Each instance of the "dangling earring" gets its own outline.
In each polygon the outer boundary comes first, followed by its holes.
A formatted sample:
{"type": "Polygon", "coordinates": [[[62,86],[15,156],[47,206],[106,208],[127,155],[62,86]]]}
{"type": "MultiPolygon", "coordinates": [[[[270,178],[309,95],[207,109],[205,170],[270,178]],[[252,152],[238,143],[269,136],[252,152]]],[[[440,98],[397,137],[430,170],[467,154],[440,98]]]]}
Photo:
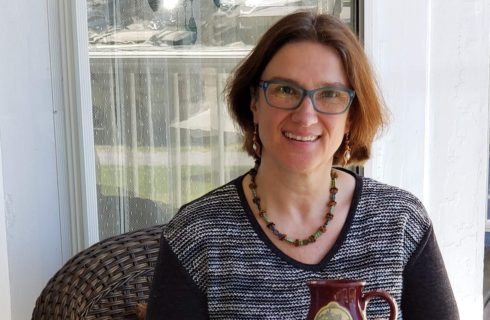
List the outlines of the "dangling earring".
{"type": "Polygon", "coordinates": [[[261,155],[261,145],[259,141],[258,134],[258,124],[254,124],[254,128],[252,140],[253,143],[252,147],[255,153],[255,157],[256,159],[260,159],[261,155]]]}
{"type": "Polygon", "coordinates": [[[343,164],[344,168],[348,164],[351,158],[351,154],[350,139],[349,141],[350,134],[347,132],[345,135],[345,150],[343,156],[344,163],[343,164]]]}

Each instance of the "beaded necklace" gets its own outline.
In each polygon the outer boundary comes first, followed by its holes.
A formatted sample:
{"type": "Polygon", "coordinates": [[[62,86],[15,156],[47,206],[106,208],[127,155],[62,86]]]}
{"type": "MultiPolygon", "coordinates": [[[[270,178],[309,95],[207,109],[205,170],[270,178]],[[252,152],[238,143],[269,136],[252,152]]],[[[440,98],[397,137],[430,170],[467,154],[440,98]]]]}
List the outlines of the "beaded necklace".
{"type": "Polygon", "coordinates": [[[327,211],[325,215],[325,222],[312,234],[308,237],[301,240],[289,238],[286,234],[280,232],[275,226],[274,222],[270,221],[265,210],[261,206],[261,200],[257,193],[257,187],[256,178],[258,166],[256,166],[250,170],[251,182],[249,186],[253,196],[252,200],[259,212],[259,216],[266,224],[266,225],[277,238],[297,247],[301,246],[305,246],[314,242],[324,233],[326,232],[326,228],[328,224],[334,217],[333,212],[336,205],[335,197],[338,192],[338,188],[336,186],[337,173],[331,170],[331,177],[330,196],[327,205],[327,211]]]}

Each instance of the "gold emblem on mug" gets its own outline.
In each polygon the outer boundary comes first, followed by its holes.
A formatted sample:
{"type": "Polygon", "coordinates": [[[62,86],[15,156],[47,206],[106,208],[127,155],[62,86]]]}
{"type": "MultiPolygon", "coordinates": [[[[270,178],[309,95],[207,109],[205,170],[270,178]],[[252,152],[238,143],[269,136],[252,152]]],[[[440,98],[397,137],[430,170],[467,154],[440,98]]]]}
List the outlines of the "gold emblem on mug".
{"type": "Polygon", "coordinates": [[[314,320],[353,320],[353,319],[350,313],[347,309],[340,305],[336,302],[332,301],[325,306],[320,309],[315,316],[314,320]]]}

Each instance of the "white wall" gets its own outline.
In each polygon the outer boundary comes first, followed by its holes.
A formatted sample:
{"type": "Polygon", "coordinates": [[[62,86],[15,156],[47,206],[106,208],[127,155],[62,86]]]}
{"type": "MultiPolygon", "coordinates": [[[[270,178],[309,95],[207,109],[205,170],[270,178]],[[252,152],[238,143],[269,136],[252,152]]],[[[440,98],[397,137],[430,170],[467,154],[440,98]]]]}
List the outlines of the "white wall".
{"type": "Polygon", "coordinates": [[[488,136],[489,120],[488,116],[489,70],[489,0],[464,1],[456,0],[379,0],[366,2],[366,45],[377,71],[382,89],[391,113],[391,125],[376,145],[370,171],[371,175],[381,180],[410,190],[423,200],[434,223],[435,229],[461,313],[461,319],[482,319],[482,289],[484,234],[487,194],[488,136]]]}
{"type": "MultiPolygon", "coordinates": [[[[4,294],[4,290],[10,290],[11,316],[12,320],[21,320],[30,319],[35,300],[48,280],[61,265],[60,221],[53,112],[51,68],[47,6],[47,1],[2,1],[0,13],[0,37],[1,41],[0,60],[1,67],[0,80],[0,138],[2,178],[3,190],[0,196],[0,205],[5,204],[5,210],[0,210],[0,257],[5,264],[4,256],[8,258],[10,288],[0,278],[0,295],[4,294]],[[7,241],[7,253],[3,245],[5,237],[7,241]],[[6,236],[3,232],[2,226],[5,220],[6,236]]],[[[0,308],[0,319],[10,319],[8,312],[0,308]]],[[[0,297],[2,301],[0,305],[10,302],[0,297]]],[[[4,276],[4,267],[0,275],[4,276]]]]}
{"type": "Polygon", "coordinates": [[[452,1],[433,1],[432,10],[432,40],[430,60],[430,81],[429,122],[430,152],[428,169],[430,176],[427,191],[428,204],[431,211],[437,213],[434,218],[441,245],[446,249],[445,253],[448,269],[454,276],[453,285],[466,319],[480,319],[482,302],[482,277],[484,249],[484,230],[487,196],[489,129],[488,109],[489,69],[489,39],[490,35],[488,24],[490,17],[484,10],[488,8],[488,1],[452,1]],[[452,34],[452,40],[438,35],[445,33],[452,34]],[[448,4],[452,10],[446,11],[448,4]]]}

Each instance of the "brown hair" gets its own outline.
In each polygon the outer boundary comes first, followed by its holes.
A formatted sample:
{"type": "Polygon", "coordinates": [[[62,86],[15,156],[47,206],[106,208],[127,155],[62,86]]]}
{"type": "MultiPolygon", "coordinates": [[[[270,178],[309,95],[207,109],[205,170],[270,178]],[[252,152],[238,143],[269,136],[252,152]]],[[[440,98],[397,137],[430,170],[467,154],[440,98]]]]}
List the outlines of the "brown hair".
{"type": "MultiPolygon", "coordinates": [[[[379,128],[385,123],[384,104],[380,94],[369,63],[360,43],[347,25],[331,15],[317,14],[310,12],[298,12],[284,17],[271,27],[262,37],[254,49],[237,67],[227,83],[225,91],[231,116],[240,127],[244,135],[243,149],[251,156],[255,156],[252,139],[254,130],[253,115],[250,107],[252,96],[263,72],[267,65],[276,53],[287,43],[305,41],[317,42],[333,48],[337,51],[342,61],[350,84],[357,94],[349,110],[350,134],[351,159],[349,164],[361,164],[369,158],[372,142],[379,128]]],[[[333,164],[341,164],[345,148],[345,140],[334,155],[333,164]]]]}

